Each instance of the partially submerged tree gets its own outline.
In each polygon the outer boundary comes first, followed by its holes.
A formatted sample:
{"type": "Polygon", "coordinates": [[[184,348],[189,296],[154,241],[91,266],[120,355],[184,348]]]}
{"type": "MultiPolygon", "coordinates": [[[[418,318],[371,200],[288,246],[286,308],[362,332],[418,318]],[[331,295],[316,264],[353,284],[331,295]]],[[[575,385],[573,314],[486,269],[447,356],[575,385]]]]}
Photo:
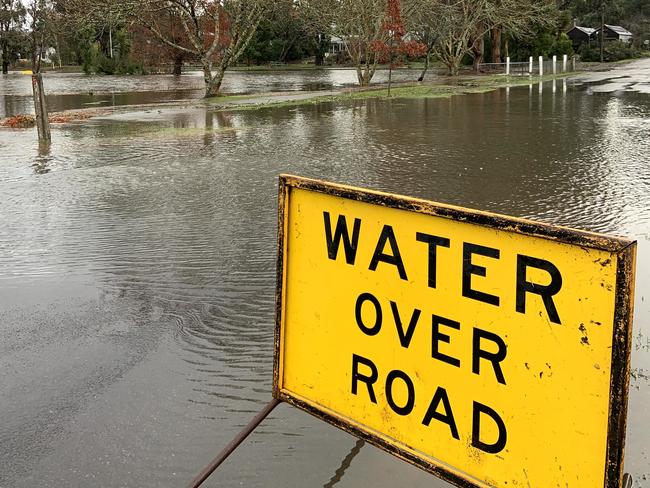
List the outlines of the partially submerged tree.
{"type": "Polygon", "coordinates": [[[140,3],[135,7],[138,13],[137,20],[162,42],[175,49],[196,58],[201,64],[203,70],[205,86],[205,97],[218,96],[226,69],[241,57],[263,17],[273,5],[273,0],[145,0],[144,6],[140,3]],[[184,39],[177,39],[170,34],[169,30],[164,28],[160,20],[163,15],[171,15],[178,18],[184,33],[184,39]]]}
{"type": "Polygon", "coordinates": [[[357,77],[359,85],[368,86],[376,71],[380,55],[375,48],[378,43],[387,42],[389,35],[383,28],[386,15],[387,0],[301,0],[301,15],[310,20],[315,32],[320,32],[340,38],[343,42],[345,49],[357,71],[357,77]]]}

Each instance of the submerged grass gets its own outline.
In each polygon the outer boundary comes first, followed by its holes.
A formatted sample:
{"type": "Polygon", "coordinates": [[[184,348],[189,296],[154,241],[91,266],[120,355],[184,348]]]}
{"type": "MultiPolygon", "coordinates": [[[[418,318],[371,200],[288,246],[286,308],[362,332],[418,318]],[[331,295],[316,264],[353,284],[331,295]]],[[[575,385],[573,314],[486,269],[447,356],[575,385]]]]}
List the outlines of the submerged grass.
{"type": "Polygon", "coordinates": [[[229,126],[227,127],[155,127],[150,130],[138,131],[137,134],[131,133],[125,135],[131,139],[156,139],[160,138],[167,139],[171,138],[179,140],[182,139],[192,139],[212,134],[231,134],[252,128],[249,126],[243,126],[235,127],[229,126]]]}
{"type": "MultiPolygon", "coordinates": [[[[424,84],[420,83],[406,85],[402,84],[392,87],[390,99],[414,99],[447,98],[457,95],[485,93],[509,86],[526,85],[574,76],[579,73],[574,72],[553,75],[537,76],[513,76],[497,75],[465,77],[461,79],[446,79],[444,84],[424,84]]],[[[257,99],[268,98],[268,94],[228,96],[211,98],[209,102],[219,106],[219,110],[230,111],[252,111],[270,108],[281,108],[314,105],[326,103],[374,99],[388,99],[388,89],[383,87],[364,89],[354,89],[331,95],[316,95],[312,97],[287,100],[286,98],[261,102],[257,99]],[[235,103],[241,100],[241,104],[235,103]]]]}

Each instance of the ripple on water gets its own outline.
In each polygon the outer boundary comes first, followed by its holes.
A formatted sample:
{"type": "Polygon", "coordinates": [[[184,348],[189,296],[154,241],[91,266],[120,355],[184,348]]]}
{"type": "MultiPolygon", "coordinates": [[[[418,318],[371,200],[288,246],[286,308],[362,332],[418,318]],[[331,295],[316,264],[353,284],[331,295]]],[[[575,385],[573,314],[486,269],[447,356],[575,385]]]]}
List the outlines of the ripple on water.
{"type": "MultiPolygon", "coordinates": [[[[71,486],[80,481],[77,472],[93,472],[102,483],[154,486],[168,484],[174,471],[186,478],[270,397],[273,344],[277,173],[289,172],[583,228],[627,235],[640,240],[633,389],[631,404],[628,467],[633,473],[647,472],[647,429],[643,414],[650,389],[643,377],[650,368],[650,355],[645,345],[650,301],[642,300],[650,286],[650,263],[646,258],[650,240],[649,101],[632,93],[620,98],[576,90],[540,92],[526,88],[443,100],[413,100],[391,105],[377,100],[226,114],[199,109],[162,113],[154,120],[109,118],[56,128],[48,151],[33,148],[31,131],[18,131],[2,141],[0,229],[0,326],[8,340],[0,342],[0,364],[4,371],[18,371],[3,386],[3,398],[13,399],[0,407],[0,443],[10,446],[12,470],[0,473],[0,484],[18,487],[28,474],[55,486],[71,486]],[[47,158],[48,173],[37,173],[31,165],[39,158],[47,158]],[[21,428],[31,425],[30,435],[21,435],[21,428]],[[106,467],[107,458],[123,468],[106,467]],[[44,426],[37,436],[33,426],[44,426]]],[[[257,439],[265,449],[236,459],[219,481],[236,484],[288,486],[300,479],[310,485],[325,484],[349,450],[350,439],[289,409],[279,410],[257,439]],[[296,466],[311,466],[308,474],[285,469],[289,451],[296,466]],[[260,481],[261,471],[273,474],[260,481]]],[[[427,486],[425,480],[393,461],[367,456],[372,466],[387,465],[402,480],[413,479],[413,486],[427,486]]]]}

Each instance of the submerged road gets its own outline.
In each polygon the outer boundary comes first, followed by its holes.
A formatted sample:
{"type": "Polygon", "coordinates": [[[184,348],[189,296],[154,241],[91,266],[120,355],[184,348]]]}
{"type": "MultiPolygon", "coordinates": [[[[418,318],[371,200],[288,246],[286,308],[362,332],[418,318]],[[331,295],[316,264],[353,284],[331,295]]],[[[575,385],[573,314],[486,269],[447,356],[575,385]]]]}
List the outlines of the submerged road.
{"type": "MultiPolygon", "coordinates": [[[[630,237],[639,241],[630,405],[626,465],[638,487],[650,488],[650,233],[650,101],[647,91],[650,60],[640,60],[604,73],[588,73],[566,83],[546,83],[541,90],[524,86],[489,93],[430,100],[373,100],[229,113],[198,105],[181,110],[139,112],[126,116],[115,115],[54,127],[52,147],[37,147],[33,130],[0,130],[0,371],[0,487],[173,487],[185,485],[271,397],[276,237],[276,175],[287,172],[630,237]]],[[[281,405],[205,486],[287,487],[443,487],[447,485],[400,461],[294,409],[281,405]]]]}
{"type": "Polygon", "coordinates": [[[610,70],[602,71],[595,71],[580,75],[574,79],[577,83],[596,84],[589,89],[593,93],[615,93],[634,92],[650,94],[650,58],[627,62],[610,70]]]}

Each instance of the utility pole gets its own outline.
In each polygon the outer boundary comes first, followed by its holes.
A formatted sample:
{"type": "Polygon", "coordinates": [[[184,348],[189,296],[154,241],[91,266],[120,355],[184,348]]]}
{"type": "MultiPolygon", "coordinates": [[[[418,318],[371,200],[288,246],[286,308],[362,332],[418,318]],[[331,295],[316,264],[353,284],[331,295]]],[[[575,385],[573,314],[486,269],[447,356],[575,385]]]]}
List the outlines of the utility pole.
{"type": "Polygon", "coordinates": [[[45,40],[44,25],[45,19],[44,4],[43,0],[32,0],[30,7],[30,13],[32,16],[31,31],[32,57],[32,90],[34,103],[35,117],[39,142],[49,142],[51,138],[48,113],[43,85],[41,69],[41,64],[45,40]]]}
{"type": "Polygon", "coordinates": [[[393,62],[393,45],[394,31],[390,29],[389,34],[389,70],[388,87],[388,91],[387,95],[389,99],[391,96],[392,74],[393,62]]]}
{"type": "Polygon", "coordinates": [[[32,84],[36,124],[39,142],[48,142],[51,140],[51,136],[48,113],[43,86],[42,76],[42,72],[34,72],[32,75],[32,84]]]}

